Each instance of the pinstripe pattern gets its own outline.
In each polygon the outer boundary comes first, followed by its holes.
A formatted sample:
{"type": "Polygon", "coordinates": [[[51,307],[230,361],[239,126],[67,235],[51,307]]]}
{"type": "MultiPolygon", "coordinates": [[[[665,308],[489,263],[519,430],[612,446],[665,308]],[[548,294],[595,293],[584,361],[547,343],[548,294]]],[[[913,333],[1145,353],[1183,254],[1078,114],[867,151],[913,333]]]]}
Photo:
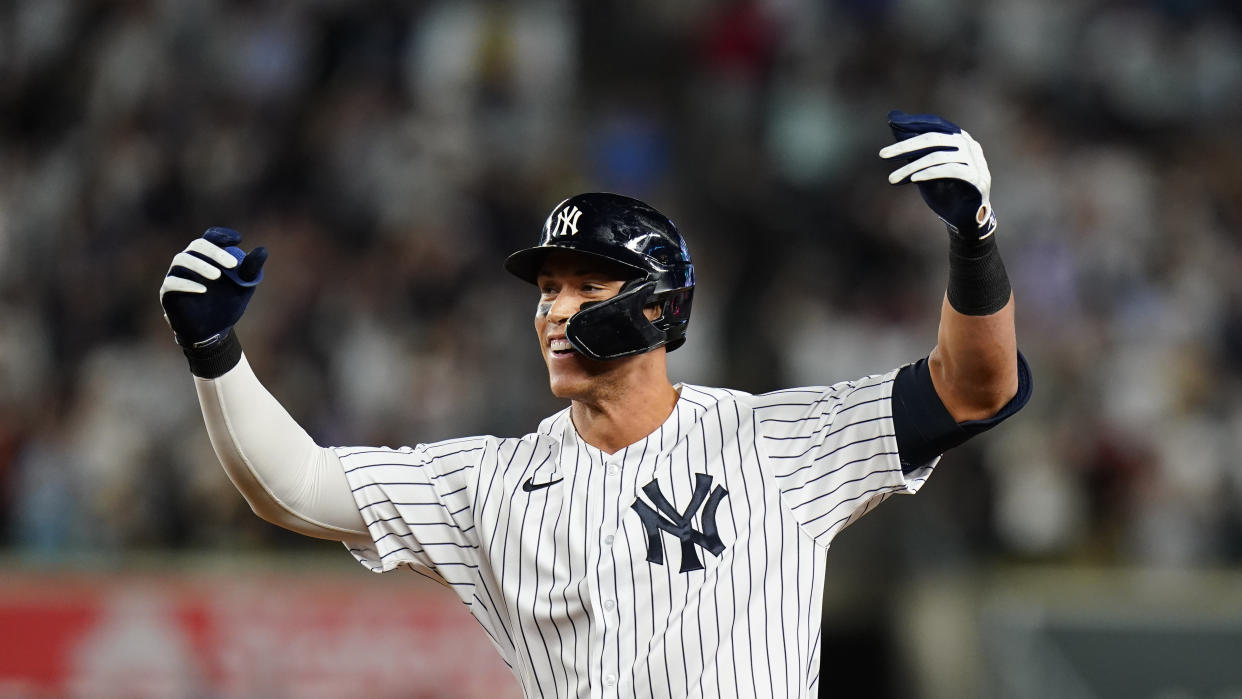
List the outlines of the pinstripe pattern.
{"type": "MultiPolygon", "coordinates": [[[[894,493],[917,491],[935,463],[907,477],[900,469],[889,404],[894,372],[853,382],[757,395],[685,385],[673,414],[652,435],[610,456],[578,439],[565,410],[542,421],[538,431],[520,438],[477,437],[399,449],[337,448],[375,544],[350,551],[375,572],[407,567],[452,587],[480,622],[530,697],[814,697],[818,693],[820,616],[828,544],[836,533],[894,493]],[[692,501],[697,473],[728,491],[716,510],[717,532],[725,547],[718,557],[697,547],[704,569],[679,573],[682,551],[676,536],[663,532],[664,563],[648,563],[648,537],[634,503],[653,478],[668,501],[680,512],[692,501]],[[560,478],[564,481],[527,493],[522,482],[546,483],[560,478]]],[[[692,528],[703,531],[702,509],[692,519],[692,528]]]]}

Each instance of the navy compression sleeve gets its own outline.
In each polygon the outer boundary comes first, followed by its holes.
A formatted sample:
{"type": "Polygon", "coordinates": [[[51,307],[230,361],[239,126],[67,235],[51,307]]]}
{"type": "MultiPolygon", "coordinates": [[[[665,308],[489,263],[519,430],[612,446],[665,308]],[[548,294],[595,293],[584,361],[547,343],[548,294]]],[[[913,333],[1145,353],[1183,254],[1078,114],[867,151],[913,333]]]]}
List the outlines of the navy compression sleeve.
{"type": "Polygon", "coordinates": [[[937,394],[931,379],[927,357],[902,368],[895,379],[892,397],[892,408],[897,442],[903,469],[906,473],[925,464],[946,451],[995,426],[1020,410],[1030,398],[1032,386],[1029,367],[1020,351],[1018,357],[1019,386],[1016,395],[996,414],[989,418],[958,423],[952,417],[937,394]]]}

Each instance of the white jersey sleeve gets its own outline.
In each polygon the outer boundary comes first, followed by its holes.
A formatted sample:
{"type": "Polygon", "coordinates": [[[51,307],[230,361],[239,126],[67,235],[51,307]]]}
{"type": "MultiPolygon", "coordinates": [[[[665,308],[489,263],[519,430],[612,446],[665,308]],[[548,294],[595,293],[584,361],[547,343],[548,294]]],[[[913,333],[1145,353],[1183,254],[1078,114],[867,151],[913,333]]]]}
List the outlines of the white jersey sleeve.
{"type": "Polygon", "coordinates": [[[371,543],[363,546],[353,545],[348,548],[358,561],[375,572],[385,572],[404,565],[450,586],[473,585],[476,580],[479,544],[475,527],[473,495],[479,467],[488,451],[495,451],[495,438],[472,437],[397,449],[370,447],[336,447],[356,505],[370,534],[371,543]]]}
{"type": "Polygon", "coordinates": [[[892,419],[891,398],[894,380],[899,370],[823,387],[788,389],[753,397],[758,441],[783,499],[804,531],[821,545],[826,546],[837,533],[895,493],[916,493],[938,462],[938,458],[909,473],[903,473],[892,419]]]}

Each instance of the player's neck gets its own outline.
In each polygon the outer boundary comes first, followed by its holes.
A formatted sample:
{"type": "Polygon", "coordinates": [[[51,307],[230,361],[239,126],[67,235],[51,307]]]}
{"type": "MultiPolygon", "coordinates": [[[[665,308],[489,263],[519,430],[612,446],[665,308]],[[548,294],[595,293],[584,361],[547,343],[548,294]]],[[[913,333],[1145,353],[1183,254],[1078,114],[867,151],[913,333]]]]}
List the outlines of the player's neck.
{"type": "Polygon", "coordinates": [[[659,428],[674,410],[679,395],[665,374],[640,382],[633,382],[620,390],[607,392],[588,400],[574,400],[571,405],[571,419],[581,439],[606,453],[611,454],[641,440],[659,428]]]}

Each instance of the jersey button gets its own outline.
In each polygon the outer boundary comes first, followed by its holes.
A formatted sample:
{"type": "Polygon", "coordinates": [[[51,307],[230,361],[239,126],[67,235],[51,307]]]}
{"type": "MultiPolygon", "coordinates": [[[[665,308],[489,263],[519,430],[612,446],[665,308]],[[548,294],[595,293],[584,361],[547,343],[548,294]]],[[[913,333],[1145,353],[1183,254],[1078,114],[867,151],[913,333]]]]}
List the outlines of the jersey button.
{"type": "Polygon", "coordinates": [[[604,677],[604,684],[609,687],[615,685],[617,680],[616,676],[612,674],[609,674],[604,677]]]}
{"type": "Polygon", "coordinates": [[[611,600],[606,600],[603,605],[605,609],[611,611],[615,606],[615,601],[611,600]]]}
{"type": "Polygon", "coordinates": [[[611,477],[615,477],[619,476],[620,472],[618,468],[614,467],[609,467],[607,471],[607,475],[611,477]]]}
{"type": "Polygon", "coordinates": [[[614,543],[615,539],[614,535],[609,535],[604,538],[605,545],[610,546],[614,543]]]}

